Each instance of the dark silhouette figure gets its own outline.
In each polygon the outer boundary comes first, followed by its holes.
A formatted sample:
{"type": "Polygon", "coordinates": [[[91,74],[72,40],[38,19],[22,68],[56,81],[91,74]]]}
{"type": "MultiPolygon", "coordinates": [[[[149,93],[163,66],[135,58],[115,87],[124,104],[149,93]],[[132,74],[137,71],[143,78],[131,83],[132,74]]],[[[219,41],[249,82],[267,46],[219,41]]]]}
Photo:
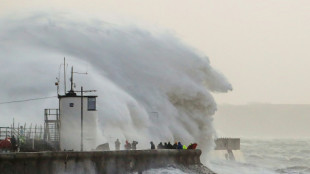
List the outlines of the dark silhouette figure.
{"type": "Polygon", "coordinates": [[[164,149],[164,147],[162,143],[163,142],[160,142],[157,147],[157,149],[164,149]]]}
{"type": "Polygon", "coordinates": [[[193,148],[193,144],[191,144],[186,148],[188,149],[192,149],[193,148]]]}
{"type": "Polygon", "coordinates": [[[132,150],[136,150],[136,145],[139,143],[137,141],[133,141],[132,144],[132,150]]]}
{"type": "Polygon", "coordinates": [[[151,143],[151,149],[155,149],[155,146],[153,142],[151,140],[150,145],[151,143]]]}
{"type": "Polygon", "coordinates": [[[178,146],[177,149],[183,149],[183,144],[182,146],[181,142],[178,142],[178,146]]]}
{"type": "Polygon", "coordinates": [[[173,146],[172,145],[173,149],[177,149],[178,147],[178,145],[176,141],[173,146]]]}
{"type": "Polygon", "coordinates": [[[12,151],[15,152],[17,148],[16,140],[14,134],[11,139],[10,138],[12,149],[12,151]]]}
{"type": "Polygon", "coordinates": [[[173,147],[171,143],[169,142],[168,141],[167,148],[168,149],[173,149],[173,147]]]}
{"type": "Polygon", "coordinates": [[[168,149],[168,145],[166,141],[164,144],[164,149],[168,149]]]}
{"type": "Polygon", "coordinates": [[[115,150],[120,150],[120,144],[121,144],[118,138],[115,142],[115,150]]]}
{"type": "Polygon", "coordinates": [[[131,149],[131,145],[126,139],[126,143],[125,146],[124,146],[126,150],[130,150],[131,149]]]}

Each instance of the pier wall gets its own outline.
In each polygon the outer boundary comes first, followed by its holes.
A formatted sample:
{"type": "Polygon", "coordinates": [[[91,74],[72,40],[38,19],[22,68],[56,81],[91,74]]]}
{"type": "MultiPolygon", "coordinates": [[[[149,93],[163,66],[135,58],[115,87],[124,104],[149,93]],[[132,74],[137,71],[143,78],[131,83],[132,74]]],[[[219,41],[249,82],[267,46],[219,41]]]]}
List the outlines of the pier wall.
{"type": "Polygon", "coordinates": [[[136,172],[141,173],[146,169],[164,167],[174,164],[188,166],[198,164],[200,164],[200,160],[201,150],[162,150],[134,150],[128,151],[124,150],[120,151],[102,151],[80,152],[36,152],[14,153],[10,153],[0,154],[0,173],[3,174],[68,174],[66,173],[78,174],[87,173],[92,174],[121,173],[136,172]]]}

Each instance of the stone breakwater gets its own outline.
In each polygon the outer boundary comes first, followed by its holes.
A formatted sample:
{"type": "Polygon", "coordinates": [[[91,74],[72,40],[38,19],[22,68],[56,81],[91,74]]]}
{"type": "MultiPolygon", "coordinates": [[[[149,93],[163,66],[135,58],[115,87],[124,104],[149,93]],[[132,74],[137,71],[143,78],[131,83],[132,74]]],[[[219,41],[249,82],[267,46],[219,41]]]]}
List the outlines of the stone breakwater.
{"type": "Polygon", "coordinates": [[[186,172],[186,170],[192,171],[195,173],[214,173],[200,163],[201,150],[133,150],[129,151],[123,150],[121,151],[100,151],[78,152],[70,152],[66,151],[60,152],[36,152],[14,153],[6,153],[0,154],[0,173],[3,174],[59,174],[67,173],[74,174],[87,174],[130,173],[134,172],[143,173],[143,171],[154,168],[162,168],[172,166],[182,166],[186,172]]]}

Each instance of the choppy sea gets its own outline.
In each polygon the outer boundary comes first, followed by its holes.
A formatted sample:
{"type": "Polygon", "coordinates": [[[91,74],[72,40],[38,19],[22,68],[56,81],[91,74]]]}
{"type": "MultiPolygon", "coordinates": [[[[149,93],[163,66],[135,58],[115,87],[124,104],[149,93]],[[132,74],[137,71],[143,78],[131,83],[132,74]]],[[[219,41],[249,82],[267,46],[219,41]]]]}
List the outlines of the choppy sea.
{"type": "MultiPolygon", "coordinates": [[[[219,174],[310,174],[310,139],[271,139],[265,140],[245,139],[241,139],[241,151],[234,151],[236,161],[229,161],[224,158],[219,157],[224,153],[221,153],[212,154],[213,157],[207,162],[207,166],[215,172],[219,174]]],[[[162,169],[151,170],[146,173],[177,174],[188,173],[176,168],[166,168],[162,169]]]]}
{"type": "Polygon", "coordinates": [[[220,174],[263,174],[310,174],[310,139],[273,139],[263,140],[245,139],[241,139],[241,152],[236,151],[235,154],[238,161],[217,160],[211,159],[207,165],[214,171],[220,174]]]}

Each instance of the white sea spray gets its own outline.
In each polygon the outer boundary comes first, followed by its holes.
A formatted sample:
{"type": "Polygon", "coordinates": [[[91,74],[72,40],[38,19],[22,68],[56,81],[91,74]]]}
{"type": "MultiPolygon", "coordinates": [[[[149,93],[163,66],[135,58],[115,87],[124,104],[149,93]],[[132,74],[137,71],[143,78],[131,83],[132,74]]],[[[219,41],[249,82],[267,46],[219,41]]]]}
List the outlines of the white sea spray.
{"type": "MultiPolygon", "coordinates": [[[[1,73],[16,74],[17,81],[4,80],[8,86],[1,88],[7,92],[6,98],[17,96],[14,90],[26,97],[35,94],[53,94],[53,88],[48,86],[45,79],[57,74],[54,68],[62,61],[62,57],[66,56],[70,63],[74,64],[76,69],[83,70],[83,66],[87,66],[90,73],[87,77],[76,77],[76,84],[98,90],[99,129],[100,135],[98,142],[112,142],[118,137],[123,143],[126,139],[139,141],[138,148],[148,148],[150,140],[156,143],[168,141],[172,142],[180,141],[186,145],[193,142],[197,142],[199,148],[206,152],[212,149],[214,145],[212,139],[215,133],[212,123],[212,116],[216,110],[216,104],[210,92],[227,92],[233,88],[223,75],[211,67],[209,60],[206,56],[202,56],[169,33],[163,32],[151,32],[135,26],[118,26],[94,20],[89,22],[65,19],[61,15],[37,14],[29,17],[1,20],[0,39],[1,60],[5,63],[0,65],[1,73]],[[20,79],[20,73],[16,73],[17,69],[13,67],[17,63],[21,69],[24,79],[20,79]],[[36,77],[30,82],[29,77],[36,77]],[[6,69],[8,65],[14,68],[6,69]],[[27,92],[25,96],[22,91],[27,92]],[[14,88],[10,88],[13,84],[14,88]]],[[[52,102],[40,103],[47,104],[52,102]]]]}

